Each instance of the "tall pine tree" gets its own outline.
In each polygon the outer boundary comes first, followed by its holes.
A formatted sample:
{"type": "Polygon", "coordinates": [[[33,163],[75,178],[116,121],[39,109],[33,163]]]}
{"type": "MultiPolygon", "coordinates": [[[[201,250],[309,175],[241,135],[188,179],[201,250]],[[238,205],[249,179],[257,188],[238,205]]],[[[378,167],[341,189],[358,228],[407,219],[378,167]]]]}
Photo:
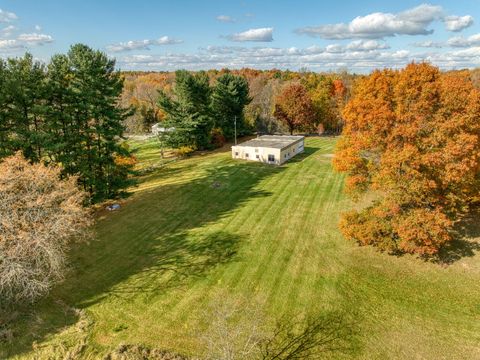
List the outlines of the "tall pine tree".
{"type": "Polygon", "coordinates": [[[194,74],[184,70],[180,70],[176,72],[176,80],[174,90],[174,98],[170,97],[160,90],[158,104],[166,114],[165,126],[175,128],[168,138],[170,145],[174,147],[187,146],[194,146],[199,149],[204,149],[210,147],[210,140],[209,136],[213,125],[212,117],[210,111],[210,95],[211,91],[208,76],[205,72],[201,72],[194,74]]]}
{"type": "Polygon", "coordinates": [[[236,76],[230,73],[226,73],[218,78],[212,93],[211,109],[214,116],[214,126],[222,129],[224,135],[227,140],[233,139],[234,135],[234,122],[236,118],[237,135],[244,135],[248,133],[248,128],[244,120],[244,115],[243,111],[245,106],[249,104],[251,100],[249,96],[249,88],[247,80],[240,76],[236,76]]]}

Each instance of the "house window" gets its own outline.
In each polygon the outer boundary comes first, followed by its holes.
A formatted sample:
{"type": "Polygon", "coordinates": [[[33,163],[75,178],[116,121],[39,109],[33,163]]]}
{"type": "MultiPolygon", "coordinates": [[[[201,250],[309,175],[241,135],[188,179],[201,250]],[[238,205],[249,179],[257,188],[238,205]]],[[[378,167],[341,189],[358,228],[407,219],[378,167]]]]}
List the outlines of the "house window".
{"type": "Polygon", "coordinates": [[[287,158],[287,154],[285,154],[284,157],[287,158]]]}
{"type": "Polygon", "coordinates": [[[235,156],[238,156],[238,152],[235,152],[235,156]]]}
{"type": "Polygon", "coordinates": [[[269,156],[268,154],[268,161],[270,162],[274,162],[275,160],[275,156],[270,154],[269,156]]]}
{"type": "Polygon", "coordinates": [[[255,148],[255,152],[258,153],[259,151],[259,149],[257,148],[255,148]]]}
{"type": "Polygon", "coordinates": [[[257,153],[256,158],[259,159],[259,155],[257,153]]]}
{"type": "Polygon", "coordinates": [[[247,153],[245,153],[245,158],[249,158],[249,154],[247,153]]]}

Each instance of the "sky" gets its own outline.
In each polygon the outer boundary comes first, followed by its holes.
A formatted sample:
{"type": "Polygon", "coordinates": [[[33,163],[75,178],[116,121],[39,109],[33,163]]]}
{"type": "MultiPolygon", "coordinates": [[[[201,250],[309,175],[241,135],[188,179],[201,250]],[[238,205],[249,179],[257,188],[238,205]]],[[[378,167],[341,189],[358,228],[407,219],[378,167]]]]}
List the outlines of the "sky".
{"type": "Polygon", "coordinates": [[[202,69],[238,68],[279,69],[322,71],[347,70],[353,72],[366,73],[376,68],[399,68],[412,61],[428,61],[444,69],[474,68],[480,66],[480,0],[448,0],[429,2],[405,0],[401,1],[369,0],[365,1],[275,0],[250,1],[204,0],[137,1],[111,0],[0,0],[0,58],[20,56],[27,51],[45,63],[53,54],[66,52],[73,43],[84,43],[117,59],[117,68],[124,70],[168,71],[179,69],[197,70],[202,69]]]}

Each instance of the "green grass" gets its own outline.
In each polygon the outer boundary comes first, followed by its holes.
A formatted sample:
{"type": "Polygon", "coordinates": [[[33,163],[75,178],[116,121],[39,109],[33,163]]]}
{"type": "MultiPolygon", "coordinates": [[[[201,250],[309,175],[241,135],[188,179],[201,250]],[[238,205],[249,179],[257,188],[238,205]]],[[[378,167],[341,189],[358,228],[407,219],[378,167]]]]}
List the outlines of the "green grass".
{"type": "MultiPolygon", "coordinates": [[[[219,297],[257,299],[271,322],[285,314],[344,312],[353,320],[352,350],[346,357],[361,359],[480,359],[480,261],[474,250],[465,251],[449,267],[423,261],[410,256],[392,257],[345,241],[337,228],[340,213],[351,206],[342,193],[344,177],[332,171],[331,160],[335,138],[308,138],[305,153],[281,167],[232,160],[228,152],[207,154],[171,163],[144,176],[118,212],[98,214],[95,238],[87,244],[79,244],[72,252],[72,268],[65,282],[54,289],[50,296],[35,307],[23,313],[15,329],[15,340],[9,344],[0,344],[0,357],[32,358],[32,342],[40,359],[79,345],[84,356],[95,358],[122,343],[146,345],[191,354],[201,353],[202,347],[198,334],[209,325],[204,310],[219,297]]],[[[133,143],[133,148],[139,149],[139,161],[154,161],[156,148],[150,144],[133,143]]],[[[471,223],[465,237],[478,238],[480,233],[478,226],[471,223]]]]}

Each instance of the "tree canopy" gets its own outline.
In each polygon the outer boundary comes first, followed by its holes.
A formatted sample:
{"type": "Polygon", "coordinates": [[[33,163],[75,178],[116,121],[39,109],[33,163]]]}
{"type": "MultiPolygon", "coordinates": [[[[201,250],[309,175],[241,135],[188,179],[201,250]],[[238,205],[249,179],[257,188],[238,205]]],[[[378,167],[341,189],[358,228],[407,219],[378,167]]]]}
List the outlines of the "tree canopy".
{"type": "Polygon", "coordinates": [[[314,126],[316,117],[314,107],[305,87],[299,83],[293,83],[286,85],[275,101],[275,106],[274,115],[288,126],[290,134],[299,129],[308,130],[314,126]]]}
{"type": "Polygon", "coordinates": [[[364,244],[372,244],[389,251],[423,254],[434,254],[452,238],[452,226],[468,208],[473,198],[478,195],[480,166],[480,93],[474,86],[466,73],[441,73],[438,68],[425,63],[413,63],[399,71],[388,70],[376,71],[358,82],[353,97],[346,107],[344,113],[346,124],[334,160],[335,169],[348,173],[346,185],[348,191],[356,195],[373,191],[377,196],[375,201],[364,209],[345,214],[341,223],[341,228],[346,237],[364,244]]]}
{"type": "Polygon", "coordinates": [[[61,169],[57,167],[47,167],[42,164],[31,164],[19,153],[0,161],[0,306],[6,301],[33,301],[48,291],[54,282],[63,277],[65,268],[65,257],[69,242],[75,237],[83,235],[91,221],[90,212],[82,205],[87,194],[78,189],[75,176],[65,180],[60,180],[61,169]]]}
{"type": "Polygon", "coordinates": [[[5,61],[0,60],[0,118],[0,158],[11,155],[20,150],[27,159],[36,162],[40,161],[62,165],[62,177],[74,175],[78,175],[78,181],[91,196],[95,200],[111,197],[118,193],[127,183],[128,167],[116,160],[130,156],[127,150],[118,143],[124,132],[123,122],[130,113],[129,109],[119,107],[119,100],[123,90],[123,79],[120,73],[115,70],[115,61],[110,59],[103,53],[92,49],[84,45],[78,44],[71,47],[68,53],[53,56],[47,66],[35,61],[29,53],[21,58],[12,58],[5,61]]]}
{"type": "Polygon", "coordinates": [[[250,100],[248,96],[248,84],[244,78],[227,73],[220,76],[213,87],[210,83],[209,78],[206,72],[194,73],[180,69],[176,74],[175,84],[173,88],[173,96],[168,95],[165,91],[160,90],[158,104],[166,115],[164,125],[175,129],[168,137],[168,141],[172,147],[193,146],[199,149],[206,149],[213,145],[212,137],[217,137],[218,132],[213,129],[220,129],[223,136],[229,139],[233,139],[234,129],[234,118],[237,117],[237,126],[240,134],[248,134],[248,129],[244,121],[244,108],[250,100]]]}

